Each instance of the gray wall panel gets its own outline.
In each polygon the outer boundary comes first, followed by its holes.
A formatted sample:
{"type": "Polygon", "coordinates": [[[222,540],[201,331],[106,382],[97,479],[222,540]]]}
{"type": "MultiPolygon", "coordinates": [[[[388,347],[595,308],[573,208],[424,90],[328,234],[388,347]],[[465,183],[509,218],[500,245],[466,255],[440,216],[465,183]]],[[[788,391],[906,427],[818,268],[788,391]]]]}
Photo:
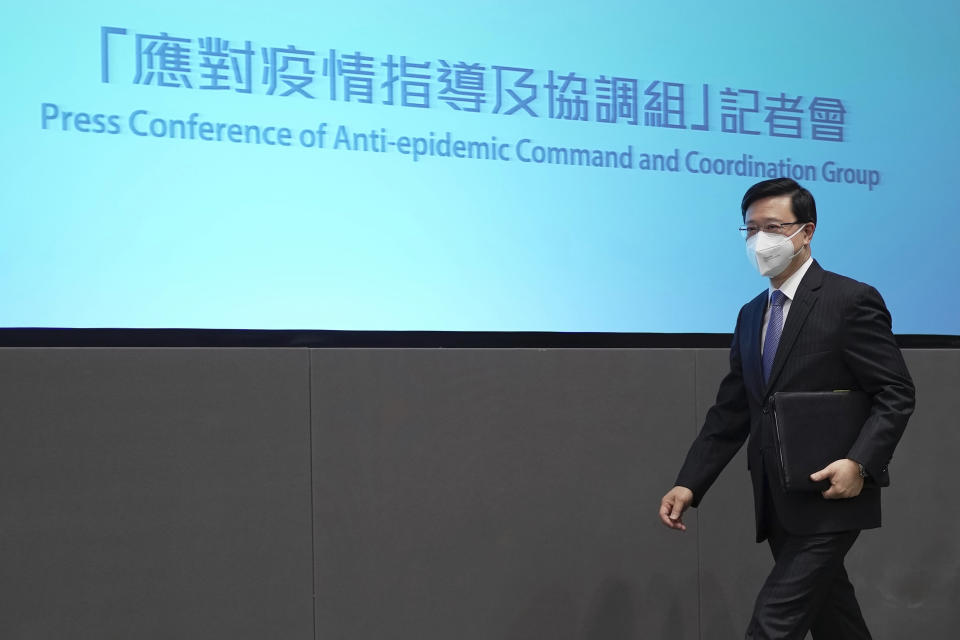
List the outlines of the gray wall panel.
{"type": "Polygon", "coordinates": [[[863,533],[848,557],[848,566],[855,581],[864,614],[877,640],[912,638],[947,638],[956,636],[960,627],[960,501],[956,489],[957,461],[960,455],[960,350],[908,350],[905,357],[917,388],[917,407],[890,466],[891,484],[883,493],[883,528],[863,533]]]}
{"type": "Polygon", "coordinates": [[[352,640],[381,638],[536,639],[621,639],[641,637],[697,638],[695,538],[667,532],[655,519],[656,505],[692,430],[693,352],[639,351],[443,350],[325,350],[312,353],[317,577],[317,638],[352,640]]]}
{"type": "Polygon", "coordinates": [[[0,638],[312,638],[311,561],[307,353],[303,350],[159,349],[2,349],[0,357],[0,638]]]}
{"type": "MultiPolygon", "coordinates": [[[[681,535],[661,527],[654,514],[713,398],[726,366],[726,350],[0,349],[0,638],[299,638],[618,639],[641,637],[722,640],[741,636],[756,592],[771,564],[766,546],[754,544],[750,491],[743,452],[729,465],[681,535]]],[[[918,387],[918,408],[892,465],[893,485],[885,491],[885,527],[864,533],[847,560],[876,640],[950,636],[960,624],[960,500],[952,490],[955,462],[960,456],[960,350],[912,351],[905,353],[918,387]]]]}

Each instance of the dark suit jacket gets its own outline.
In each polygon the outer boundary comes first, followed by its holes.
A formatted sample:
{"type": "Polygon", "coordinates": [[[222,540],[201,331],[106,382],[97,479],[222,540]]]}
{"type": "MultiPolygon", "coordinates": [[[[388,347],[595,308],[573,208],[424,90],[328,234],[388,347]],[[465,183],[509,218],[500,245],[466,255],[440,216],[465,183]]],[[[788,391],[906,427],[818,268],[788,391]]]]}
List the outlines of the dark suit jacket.
{"type": "Polygon", "coordinates": [[[775,450],[772,446],[772,418],[767,402],[775,391],[825,391],[856,388],[873,396],[872,411],[847,457],[864,465],[872,478],[883,477],[914,406],[914,387],[891,330],[891,318],[879,293],[873,287],[824,270],[814,261],[802,279],[790,307],[768,384],[763,383],[761,368],[761,333],[768,295],[766,290],[740,310],[730,352],[730,371],[720,384],[715,405],[709,410],[701,431],[691,446],[676,483],[692,490],[696,507],[721,471],[749,436],[748,461],[753,487],[758,541],[765,539],[764,495],[767,490],[783,526],[790,533],[803,535],[878,527],[881,523],[880,488],[868,485],[856,499],[827,500],[817,492],[785,494],[776,471],[775,450]]]}

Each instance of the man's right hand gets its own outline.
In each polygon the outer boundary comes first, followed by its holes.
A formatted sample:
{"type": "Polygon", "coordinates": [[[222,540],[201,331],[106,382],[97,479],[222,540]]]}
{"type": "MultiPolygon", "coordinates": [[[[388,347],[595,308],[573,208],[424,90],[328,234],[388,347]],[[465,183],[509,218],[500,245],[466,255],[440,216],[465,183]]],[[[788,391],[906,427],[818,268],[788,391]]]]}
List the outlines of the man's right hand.
{"type": "Polygon", "coordinates": [[[664,525],[672,529],[686,531],[686,525],[683,524],[682,519],[683,514],[693,501],[693,494],[691,490],[682,486],[675,486],[662,498],[659,513],[660,518],[664,525]]]}

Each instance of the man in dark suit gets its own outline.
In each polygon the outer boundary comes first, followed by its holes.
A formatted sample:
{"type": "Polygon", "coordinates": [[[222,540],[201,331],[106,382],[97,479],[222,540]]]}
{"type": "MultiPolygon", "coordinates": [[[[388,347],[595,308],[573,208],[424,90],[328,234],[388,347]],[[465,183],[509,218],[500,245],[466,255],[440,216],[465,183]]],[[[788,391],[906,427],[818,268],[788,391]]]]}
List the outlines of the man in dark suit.
{"type": "Polygon", "coordinates": [[[867,285],[824,270],[812,259],[810,246],[816,227],[816,206],[811,194],[790,178],[779,178],[756,183],[744,194],[742,209],[748,257],[769,282],[771,287],[741,308],[730,351],[730,370],[721,383],[714,406],[708,411],[702,430],[693,442],[673,488],[662,498],[659,515],[663,523],[674,530],[686,530],[681,517],[688,506],[697,506],[718,475],[748,438],[748,464],[752,480],[758,542],[767,539],[776,562],[758,596],[745,638],[802,640],[809,629],[816,640],[871,638],[843,565],[844,558],[862,529],[880,527],[880,485],[885,483],[889,462],[914,406],[914,387],[891,330],[891,318],[878,291],[867,285]],[[830,487],[822,492],[786,492],[778,476],[769,400],[776,391],[829,391],[841,389],[861,390],[873,398],[871,411],[845,458],[836,460],[810,476],[814,481],[829,480],[830,487]]]}

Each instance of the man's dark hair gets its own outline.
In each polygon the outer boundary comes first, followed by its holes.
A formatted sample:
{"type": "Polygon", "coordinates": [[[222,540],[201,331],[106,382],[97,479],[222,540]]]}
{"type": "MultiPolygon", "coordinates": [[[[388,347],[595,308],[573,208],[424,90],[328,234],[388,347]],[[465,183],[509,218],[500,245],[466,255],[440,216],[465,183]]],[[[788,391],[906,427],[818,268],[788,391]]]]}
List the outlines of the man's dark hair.
{"type": "Polygon", "coordinates": [[[743,219],[745,220],[746,212],[753,203],[759,200],[771,197],[790,195],[792,210],[798,222],[810,222],[817,224],[817,215],[815,202],[811,193],[791,178],[782,177],[762,181],[753,185],[748,189],[743,197],[741,206],[743,219]]]}

